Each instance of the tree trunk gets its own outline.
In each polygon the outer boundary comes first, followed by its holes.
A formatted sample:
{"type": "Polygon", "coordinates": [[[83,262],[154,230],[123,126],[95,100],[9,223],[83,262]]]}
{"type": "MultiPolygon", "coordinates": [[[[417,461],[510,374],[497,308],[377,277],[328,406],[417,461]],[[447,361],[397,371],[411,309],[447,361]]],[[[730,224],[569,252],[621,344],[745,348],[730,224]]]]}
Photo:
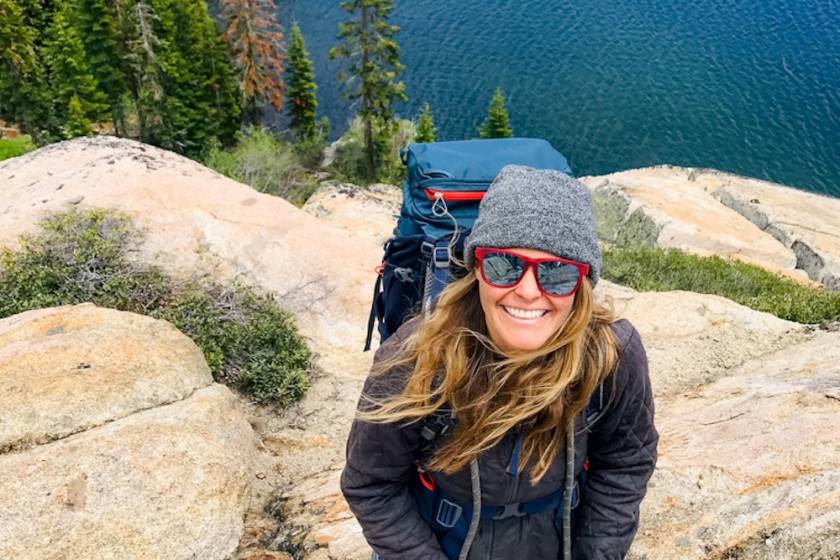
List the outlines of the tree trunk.
{"type": "Polygon", "coordinates": [[[371,184],[375,181],[375,172],[374,149],[373,140],[372,119],[369,115],[364,121],[365,129],[366,161],[366,171],[368,183],[371,184]]]}
{"type": "Polygon", "coordinates": [[[365,83],[364,69],[367,68],[369,57],[368,26],[368,14],[366,5],[362,4],[361,11],[361,37],[362,59],[361,68],[363,69],[362,80],[362,84],[363,118],[365,131],[366,171],[368,184],[372,184],[375,180],[375,165],[373,135],[373,127],[372,102],[371,97],[370,84],[365,83]]]}

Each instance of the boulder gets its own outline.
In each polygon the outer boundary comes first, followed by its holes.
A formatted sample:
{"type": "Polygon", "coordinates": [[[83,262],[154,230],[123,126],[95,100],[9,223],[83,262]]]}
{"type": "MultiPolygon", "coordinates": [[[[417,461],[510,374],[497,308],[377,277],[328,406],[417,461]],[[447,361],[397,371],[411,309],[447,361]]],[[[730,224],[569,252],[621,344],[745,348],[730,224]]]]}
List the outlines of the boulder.
{"type": "Polygon", "coordinates": [[[402,199],[402,191],[393,185],[383,184],[375,184],[364,188],[349,184],[330,182],[322,185],[307,201],[302,209],[324,222],[348,231],[354,238],[362,238],[369,245],[381,247],[391,235],[397,220],[402,199]]]}
{"type": "Polygon", "coordinates": [[[370,358],[361,353],[375,267],[381,260],[381,246],[318,219],[278,197],[267,195],[223,176],[185,157],[134,141],[105,136],[97,136],[58,143],[0,163],[0,177],[5,195],[0,200],[0,246],[13,246],[21,233],[32,232],[43,215],[73,206],[115,208],[128,213],[147,235],[139,259],[155,262],[171,273],[185,276],[208,271],[223,278],[237,277],[276,295],[282,306],[296,313],[301,331],[310,338],[321,365],[330,371],[353,371],[360,375],[369,368],[370,358]]]}
{"type": "Polygon", "coordinates": [[[629,319],[639,331],[646,347],[655,396],[668,395],[688,391],[730,374],[733,369],[752,359],[758,358],[810,337],[813,330],[803,325],[781,319],[768,313],[758,312],[719,296],[678,291],[666,292],[638,292],[601,280],[596,291],[604,301],[610,302],[619,316],[629,319]]]}
{"type": "Polygon", "coordinates": [[[831,290],[840,292],[840,203],[840,199],[815,194],[759,180],[739,177],[714,171],[707,171],[702,174],[720,182],[721,186],[713,191],[714,196],[723,204],[738,212],[760,229],[768,233],[793,252],[796,259],[796,268],[805,271],[810,278],[821,283],[831,290]]]}
{"type": "Polygon", "coordinates": [[[812,338],[734,368],[728,376],[691,393],[660,397],[656,402],[661,455],[647,497],[642,504],[641,531],[628,559],[775,559],[784,560],[836,558],[840,547],[840,445],[836,432],[840,422],[840,333],[818,332],[812,338]]]}
{"type": "Polygon", "coordinates": [[[24,312],[0,322],[0,450],[18,449],[59,439],[130,415],[135,412],[182,400],[198,389],[212,384],[212,376],[199,348],[170,324],[144,316],[84,304],[24,312]]]}
{"type": "Polygon", "coordinates": [[[251,456],[254,449],[253,432],[229,389],[211,382],[207,366],[193,342],[166,323],[126,313],[100,309],[88,304],[29,312],[0,320],[0,430],[7,445],[0,455],[0,495],[9,497],[0,511],[0,558],[108,559],[123,558],[224,560],[232,556],[243,532],[243,516],[248,505],[251,456]]]}
{"type": "MultiPolygon", "coordinates": [[[[592,190],[599,237],[608,242],[620,245],[643,245],[673,248],[703,256],[714,255],[744,261],[793,278],[808,281],[805,271],[797,271],[797,260],[792,250],[769,233],[757,227],[740,213],[721,202],[714,193],[725,184],[730,184],[735,191],[741,186],[736,176],[668,166],[658,166],[581,179],[592,190]]],[[[790,198],[787,203],[798,204],[797,200],[790,198]]]]}

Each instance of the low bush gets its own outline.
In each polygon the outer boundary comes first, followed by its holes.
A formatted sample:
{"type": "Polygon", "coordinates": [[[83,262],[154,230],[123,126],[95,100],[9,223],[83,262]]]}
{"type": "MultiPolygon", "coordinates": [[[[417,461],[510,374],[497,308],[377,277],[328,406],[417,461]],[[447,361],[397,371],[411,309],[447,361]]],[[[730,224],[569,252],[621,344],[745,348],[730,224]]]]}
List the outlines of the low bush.
{"type": "MultiPolygon", "coordinates": [[[[400,157],[400,150],[408,146],[416,135],[416,126],[411,120],[397,120],[389,130],[375,130],[374,141],[376,156],[377,182],[398,184],[402,181],[404,170],[400,157]]],[[[339,180],[361,185],[367,184],[366,173],[366,156],[364,138],[364,127],[362,119],[357,116],[351,123],[348,129],[336,143],[335,155],[331,168],[339,180]]]]}
{"type": "Polygon", "coordinates": [[[14,157],[17,157],[35,149],[36,147],[32,141],[31,137],[27,135],[22,135],[15,138],[0,138],[0,161],[14,157]]]}
{"type": "Polygon", "coordinates": [[[771,273],[760,267],[717,257],[700,257],[671,249],[667,250],[642,247],[628,248],[614,248],[604,251],[603,278],[642,291],[661,291],[680,290],[719,295],[756,310],[770,313],[784,319],[810,324],[834,321],[840,318],[840,294],[804,285],[790,279],[771,273]]]}
{"type": "Polygon", "coordinates": [[[314,132],[308,137],[298,137],[294,144],[295,151],[300,159],[300,163],[305,167],[309,169],[317,169],[322,163],[329,135],[330,128],[330,124],[327,117],[322,117],[316,124],[314,132]]]}
{"type": "Polygon", "coordinates": [[[194,281],[176,281],[156,267],[139,264],[129,257],[143,241],[126,215],[110,210],[93,209],[82,211],[75,210],[50,216],[42,222],[40,233],[22,237],[19,250],[0,249],[0,318],[32,309],[91,301],[100,306],[145,314],[167,320],[193,339],[203,352],[216,380],[238,388],[259,402],[287,405],[302,398],[308,386],[308,375],[311,353],[296,329],[292,316],[278,308],[271,297],[239,284],[224,286],[194,281]]]}
{"type": "Polygon", "coordinates": [[[302,205],[318,187],[317,181],[303,164],[294,145],[278,138],[267,130],[260,128],[252,127],[243,131],[237,144],[232,149],[224,149],[217,145],[212,147],[203,159],[204,164],[222,174],[251,186],[261,192],[282,197],[297,205],[302,205]]]}

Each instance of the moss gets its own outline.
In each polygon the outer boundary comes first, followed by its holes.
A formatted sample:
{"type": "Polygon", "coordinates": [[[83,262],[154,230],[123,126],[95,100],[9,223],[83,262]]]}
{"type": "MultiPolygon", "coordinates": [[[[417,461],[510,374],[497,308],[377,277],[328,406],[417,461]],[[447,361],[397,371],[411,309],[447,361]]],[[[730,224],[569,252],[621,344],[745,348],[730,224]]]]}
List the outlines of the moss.
{"type": "Polygon", "coordinates": [[[22,237],[19,251],[0,250],[0,318],[32,309],[91,301],[100,306],[149,315],[169,321],[193,339],[202,350],[216,380],[238,388],[258,401],[287,405],[303,397],[307,388],[311,354],[304,340],[297,332],[292,316],[278,308],[271,297],[241,284],[222,285],[202,283],[192,280],[176,282],[157,267],[140,264],[128,257],[143,242],[127,216],[116,211],[96,209],[81,211],[75,209],[45,218],[38,234],[22,237]]]}
{"type": "Polygon", "coordinates": [[[621,248],[617,247],[605,251],[602,276],[611,281],[642,291],[661,291],[680,290],[719,295],[756,310],[770,313],[784,319],[809,324],[826,323],[840,319],[840,293],[806,286],[753,265],[723,259],[719,257],[699,257],[671,249],[665,250],[646,247],[621,248]]]}
{"type": "Polygon", "coordinates": [[[593,192],[592,201],[597,233],[599,238],[612,244],[622,246],[640,246],[655,247],[662,227],[658,225],[639,207],[628,216],[630,201],[623,193],[616,189],[600,188],[593,192]]]}

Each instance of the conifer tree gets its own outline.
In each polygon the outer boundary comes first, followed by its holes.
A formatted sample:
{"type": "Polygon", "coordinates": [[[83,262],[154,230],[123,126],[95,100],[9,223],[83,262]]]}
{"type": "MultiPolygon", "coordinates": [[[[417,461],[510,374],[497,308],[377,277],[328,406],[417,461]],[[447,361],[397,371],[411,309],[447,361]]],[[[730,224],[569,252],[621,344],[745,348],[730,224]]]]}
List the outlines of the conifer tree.
{"type": "Polygon", "coordinates": [[[69,2],[59,6],[47,31],[43,52],[49,71],[49,81],[53,102],[56,107],[56,112],[65,123],[63,127],[65,137],[91,134],[91,122],[105,118],[109,108],[105,94],[100,90],[98,84],[86,62],[83,43],[77,31],[70,23],[69,2]]]}
{"type": "Polygon", "coordinates": [[[73,0],[76,9],[74,24],[83,42],[88,65],[102,90],[106,94],[112,113],[115,130],[120,135],[125,135],[125,117],[123,103],[123,97],[127,91],[126,78],[123,67],[124,54],[120,40],[118,23],[114,13],[105,0],[73,0]]]}
{"type": "Polygon", "coordinates": [[[40,56],[41,48],[39,30],[45,28],[48,13],[38,0],[0,0],[0,66],[0,118],[18,125],[24,133],[28,134],[40,145],[50,137],[50,130],[56,131],[57,123],[53,117],[46,77],[46,69],[40,56]]]}
{"type": "Polygon", "coordinates": [[[225,47],[203,0],[149,0],[149,4],[159,19],[157,26],[161,47],[157,54],[161,66],[164,94],[160,109],[161,117],[160,146],[197,158],[218,138],[224,146],[232,143],[239,126],[240,111],[235,81],[225,47]]]}
{"type": "Polygon", "coordinates": [[[428,102],[424,102],[422,110],[419,117],[417,128],[417,133],[415,138],[415,142],[422,143],[436,142],[436,130],[430,106],[428,102]]]}
{"type": "Polygon", "coordinates": [[[136,0],[133,5],[127,4],[123,10],[124,29],[129,75],[132,86],[132,93],[136,103],[138,117],[140,140],[154,144],[159,142],[161,124],[161,114],[160,109],[164,93],[162,82],[162,71],[158,57],[158,52],[161,46],[156,28],[160,20],[147,0],[136,0]]]}
{"type": "Polygon", "coordinates": [[[269,103],[279,112],[282,108],[285,85],[283,79],[283,66],[285,59],[283,52],[283,37],[282,28],[276,18],[277,9],[274,0],[220,0],[220,16],[225,23],[224,37],[233,55],[234,66],[238,74],[239,83],[247,119],[253,124],[259,124],[260,116],[260,106],[265,103],[269,103]]]}
{"type": "Polygon", "coordinates": [[[78,97],[74,95],[69,101],[67,107],[67,114],[64,125],[64,134],[66,138],[72,138],[80,136],[86,136],[92,134],[92,127],[82,103],[78,97]]]}
{"type": "Polygon", "coordinates": [[[404,67],[399,61],[399,47],[394,36],[399,32],[399,27],[388,22],[388,17],[394,6],[393,0],[343,0],[340,7],[353,17],[349,20],[341,23],[337,37],[340,43],[330,51],[330,59],[349,59],[349,68],[338,75],[339,79],[345,86],[345,97],[350,101],[360,101],[359,115],[363,121],[366,158],[365,167],[367,181],[372,182],[376,179],[377,162],[388,143],[385,138],[393,133],[393,115],[392,106],[395,100],[407,100],[404,84],[395,79],[404,67]]]}
{"type": "Polygon", "coordinates": [[[316,97],[317,87],[314,80],[313,64],[305,47],[305,42],[299,26],[297,22],[292,26],[287,65],[287,91],[288,109],[291,121],[290,126],[298,140],[311,138],[316,130],[316,110],[318,105],[316,97]]]}
{"type": "Polygon", "coordinates": [[[505,138],[513,136],[513,132],[510,126],[508,113],[505,104],[505,98],[500,87],[495,90],[495,92],[488,109],[488,113],[486,118],[479,130],[480,137],[485,138],[505,138]]]}

